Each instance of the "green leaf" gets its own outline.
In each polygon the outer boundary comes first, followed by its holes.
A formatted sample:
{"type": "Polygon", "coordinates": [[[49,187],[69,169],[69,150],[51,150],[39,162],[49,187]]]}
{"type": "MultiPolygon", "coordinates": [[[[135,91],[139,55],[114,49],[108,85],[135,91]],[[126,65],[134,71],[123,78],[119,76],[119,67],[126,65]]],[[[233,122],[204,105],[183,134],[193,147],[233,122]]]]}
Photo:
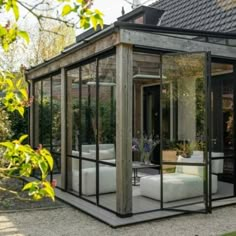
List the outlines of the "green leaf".
{"type": "Polygon", "coordinates": [[[27,135],[23,135],[19,138],[19,142],[21,143],[29,136],[27,135]]]}
{"type": "Polygon", "coordinates": [[[30,38],[28,33],[25,31],[18,31],[17,35],[25,40],[27,44],[30,42],[30,38]]]}
{"type": "Polygon", "coordinates": [[[28,94],[26,89],[20,89],[21,94],[22,94],[25,99],[28,99],[28,94]]]}
{"type": "Polygon", "coordinates": [[[54,190],[49,182],[44,182],[44,187],[45,185],[44,189],[50,198],[54,201],[55,201],[55,194],[54,190]]]}
{"type": "Polygon", "coordinates": [[[95,30],[97,29],[97,21],[95,17],[93,16],[91,16],[91,19],[90,17],[92,25],[95,30]]]}
{"type": "Polygon", "coordinates": [[[19,88],[20,88],[22,83],[22,79],[19,79],[17,82],[16,87],[19,88]]]}
{"type": "Polygon", "coordinates": [[[17,109],[21,116],[24,117],[24,110],[25,112],[24,107],[18,107],[17,109]]]}
{"type": "Polygon", "coordinates": [[[68,15],[69,13],[73,11],[72,7],[70,5],[66,4],[67,5],[64,5],[62,12],[62,16],[68,15]]]}
{"type": "Polygon", "coordinates": [[[42,175],[42,179],[45,179],[47,175],[48,167],[47,163],[44,161],[40,161],[39,163],[39,167],[41,171],[42,175]]]}
{"type": "Polygon", "coordinates": [[[13,144],[10,142],[2,142],[1,141],[0,146],[4,146],[5,147],[11,149],[13,148],[13,144]]]}
{"type": "Polygon", "coordinates": [[[6,89],[13,89],[14,87],[14,85],[11,79],[5,79],[5,80],[9,87],[6,89]]]}
{"type": "Polygon", "coordinates": [[[48,164],[50,168],[50,170],[53,170],[53,162],[54,162],[52,157],[49,151],[45,149],[42,149],[40,152],[40,154],[44,157],[48,164]]]}
{"type": "Polygon", "coordinates": [[[22,191],[24,191],[29,189],[33,187],[34,186],[34,182],[30,182],[28,183],[23,187],[22,191]]]}
{"type": "Polygon", "coordinates": [[[12,1],[12,6],[16,21],[19,19],[19,9],[17,5],[16,1],[12,1]]]}

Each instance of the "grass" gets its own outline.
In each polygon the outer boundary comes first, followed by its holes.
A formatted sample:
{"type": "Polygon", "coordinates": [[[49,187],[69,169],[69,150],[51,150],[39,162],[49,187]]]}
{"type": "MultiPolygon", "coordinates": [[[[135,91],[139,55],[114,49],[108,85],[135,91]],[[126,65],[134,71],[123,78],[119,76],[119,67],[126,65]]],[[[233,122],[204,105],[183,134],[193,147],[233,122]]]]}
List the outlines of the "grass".
{"type": "Polygon", "coordinates": [[[227,233],[221,236],[236,236],[236,230],[235,232],[227,233]]]}

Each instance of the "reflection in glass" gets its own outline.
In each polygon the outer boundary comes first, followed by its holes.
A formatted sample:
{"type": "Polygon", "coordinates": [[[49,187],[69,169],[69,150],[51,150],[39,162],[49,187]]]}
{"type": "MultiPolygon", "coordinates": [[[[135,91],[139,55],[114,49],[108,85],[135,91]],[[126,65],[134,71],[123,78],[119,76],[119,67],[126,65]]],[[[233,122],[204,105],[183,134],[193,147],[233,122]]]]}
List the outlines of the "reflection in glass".
{"type": "MultiPolygon", "coordinates": [[[[80,141],[82,146],[82,150],[81,154],[83,158],[86,158],[96,160],[96,138],[97,132],[96,99],[97,94],[96,89],[96,63],[92,62],[81,67],[82,78],[81,91],[81,122],[80,141]]],[[[81,175],[82,179],[82,196],[86,198],[95,202],[97,198],[92,198],[89,196],[96,194],[96,191],[92,193],[89,192],[93,185],[96,186],[96,166],[95,162],[87,161],[82,159],[82,171],[81,175]],[[85,190],[89,190],[88,192],[85,190]]]]}
{"type": "Polygon", "coordinates": [[[99,154],[99,160],[112,164],[114,166],[102,164],[99,164],[99,201],[101,205],[115,211],[116,209],[116,178],[115,155],[115,147],[116,125],[116,65],[115,56],[110,56],[106,58],[99,60],[99,75],[98,80],[99,88],[98,119],[98,132],[99,154]]]}
{"type": "Polygon", "coordinates": [[[34,84],[34,110],[35,114],[34,123],[34,142],[33,144],[34,148],[37,148],[41,142],[41,131],[39,127],[40,122],[41,118],[41,92],[42,94],[41,86],[42,88],[41,83],[43,82],[39,81],[34,84]]]}
{"type": "Polygon", "coordinates": [[[67,171],[68,185],[68,189],[79,193],[79,160],[78,158],[80,153],[79,152],[80,147],[79,138],[79,132],[80,134],[79,125],[79,113],[80,85],[79,87],[80,79],[80,69],[78,68],[67,71],[67,156],[67,171]]]}
{"type": "MultiPolygon", "coordinates": [[[[204,135],[206,125],[205,114],[205,104],[206,96],[204,82],[204,62],[205,57],[200,54],[196,54],[192,55],[163,56],[163,73],[162,90],[163,118],[162,116],[163,124],[162,128],[163,140],[163,149],[176,151],[177,154],[187,158],[191,156],[194,151],[199,151],[199,162],[203,162],[203,151],[206,150],[206,138],[204,135]]],[[[169,161],[165,160],[165,154],[163,157],[163,161],[169,161]]]]}
{"type": "MultiPolygon", "coordinates": [[[[206,101],[205,78],[205,54],[178,54],[176,55],[167,55],[163,56],[162,103],[162,139],[163,143],[162,158],[164,163],[162,167],[163,173],[163,197],[164,207],[168,206],[167,202],[172,202],[179,201],[174,206],[183,204],[182,200],[187,203],[203,202],[206,193],[203,188],[204,182],[205,166],[203,165],[205,157],[206,145],[206,138],[205,134],[206,126],[206,111],[205,107],[206,101]],[[178,164],[185,163],[189,164],[185,166],[176,165],[176,161],[178,164]],[[190,166],[190,163],[195,163],[197,166],[190,166]]],[[[205,208],[204,203],[202,208],[205,208]]]]}
{"type": "Polygon", "coordinates": [[[61,152],[61,108],[61,78],[60,74],[56,76],[53,76],[52,79],[52,151],[55,152],[61,152]]]}
{"type": "Polygon", "coordinates": [[[42,101],[41,105],[40,124],[40,132],[41,142],[44,147],[49,149],[50,151],[51,145],[51,102],[51,80],[49,79],[47,79],[42,81],[42,101]]]}

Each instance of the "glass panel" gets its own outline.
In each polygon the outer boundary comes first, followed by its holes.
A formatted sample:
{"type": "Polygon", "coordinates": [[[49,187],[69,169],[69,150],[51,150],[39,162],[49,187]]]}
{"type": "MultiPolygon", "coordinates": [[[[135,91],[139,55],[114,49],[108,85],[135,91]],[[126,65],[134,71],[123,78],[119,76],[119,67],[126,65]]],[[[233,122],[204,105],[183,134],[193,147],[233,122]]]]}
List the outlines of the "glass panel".
{"type": "Polygon", "coordinates": [[[34,86],[35,86],[34,97],[34,110],[35,114],[34,119],[34,145],[33,143],[34,148],[37,148],[41,142],[41,138],[40,135],[41,133],[39,125],[40,125],[41,119],[41,92],[42,94],[41,85],[41,81],[37,82],[36,82],[34,86]]]}
{"type": "MultiPolygon", "coordinates": [[[[160,55],[156,54],[150,54],[146,53],[134,52],[133,59],[133,124],[133,135],[134,141],[138,141],[140,145],[144,142],[141,140],[145,137],[147,139],[152,138],[158,139],[160,135],[160,125],[159,121],[160,115],[159,113],[160,109],[160,55]]],[[[154,151],[150,156],[152,162],[158,164],[159,162],[159,146],[157,145],[154,151]]],[[[141,161],[141,156],[140,152],[133,152],[133,161],[141,161]]]]}
{"type": "MultiPolygon", "coordinates": [[[[197,53],[195,54],[185,54],[167,55],[163,56],[163,70],[162,93],[162,136],[163,148],[162,152],[163,166],[163,197],[164,207],[168,207],[165,202],[174,201],[180,201],[175,205],[179,205],[184,202],[188,202],[186,199],[200,196],[203,201],[203,192],[204,172],[201,164],[204,163],[204,153],[206,153],[206,139],[205,135],[206,125],[206,111],[205,107],[206,101],[205,78],[205,54],[197,53]],[[196,189],[194,197],[191,194],[191,182],[194,187],[194,178],[199,185],[196,189]],[[181,163],[187,163],[188,165],[182,167],[183,171],[176,171],[180,166],[176,166],[176,162],[181,163]],[[182,195],[172,190],[181,188],[183,183],[182,195]],[[188,166],[192,163],[196,163],[197,166],[188,166]]],[[[199,199],[195,199],[190,203],[199,201],[199,199]]]]}
{"type": "Polygon", "coordinates": [[[60,153],[61,151],[61,75],[59,74],[57,75],[52,77],[52,151],[60,153]]]}
{"type": "Polygon", "coordinates": [[[56,181],[57,182],[57,186],[61,187],[61,75],[59,74],[52,77],[52,106],[51,110],[52,108],[51,133],[52,131],[51,140],[51,150],[54,160],[54,164],[53,177],[56,181]]]}
{"type": "Polygon", "coordinates": [[[100,195],[99,200],[100,204],[111,209],[112,210],[116,211],[116,178],[115,155],[116,119],[116,65],[115,56],[111,56],[104,59],[99,60],[99,94],[98,117],[98,131],[99,153],[99,160],[102,161],[109,162],[115,166],[111,166],[102,164],[99,165],[99,191],[100,195]]]}
{"type": "MultiPolygon", "coordinates": [[[[42,99],[42,81],[39,81],[34,84],[34,101],[33,99],[34,105],[34,139],[33,148],[36,149],[39,147],[39,144],[42,144],[42,138],[41,134],[42,134],[41,128],[42,118],[42,105],[41,107],[42,99]]],[[[38,177],[40,177],[40,171],[38,170],[33,172],[33,176],[38,177]]]]}
{"type": "MultiPolygon", "coordinates": [[[[173,208],[181,210],[188,210],[197,211],[201,210],[205,208],[204,201],[204,168],[206,167],[200,166],[179,165],[169,168],[163,174],[163,204],[164,208],[173,208]]],[[[153,198],[160,201],[161,197],[160,188],[160,175],[155,178],[150,179],[146,184],[150,184],[153,190],[156,184],[156,191],[152,190],[153,198]]],[[[215,193],[217,186],[217,181],[214,177],[214,183],[213,190],[215,193]]]]}
{"type": "Polygon", "coordinates": [[[212,151],[211,155],[212,161],[212,173],[217,176],[218,184],[218,192],[211,197],[214,199],[225,197],[233,196],[234,192],[234,162],[235,158],[234,153],[234,140],[233,136],[234,130],[234,91],[233,86],[234,82],[233,65],[227,64],[212,63],[212,68],[215,68],[212,71],[212,79],[211,83],[212,87],[211,102],[212,119],[211,123],[212,127],[212,151]]]}
{"type": "Polygon", "coordinates": [[[79,115],[80,97],[80,69],[76,68],[67,72],[67,156],[67,163],[68,189],[72,189],[74,191],[78,192],[79,190],[79,154],[79,149],[80,145],[79,140],[80,135],[79,124],[79,119],[80,113],[79,115]],[[77,158],[71,158],[72,156],[77,158]]]}
{"type": "Polygon", "coordinates": [[[40,118],[40,130],[41,142],[46,149],[47,147],[50,151],[51,145],[51,116],[52,112],[51,107],[51,80],[49,79],[47,79],[42,81],[42,87],[43,85],[42,91],[43,89],[42,96],[42,104],[40,118]]]}
{"type": "Polygon", "coordinates": [[[80,184],[79,177],[80,161],[78,155],[79,155],[78,152],[74,151],[73,152],[73,157],[69,156],[67,156],[68,170],[67,174],[68,182],[67,181],[68,190],[78,195],[79,195],[79,189],[80,184]]]}
{"type": "MultiPolygon", "coordinates": [[[[96,88],[96,63],[92,61],[92,63],[85,65],[81,67],[82,77],[81,100],[81,124],[80,141],[82,145],[82,157],[95,160],[96,158],[96,136],[97,132],[96,109],[96,95],[97,97],[96,88]]],[[[86,160],[82,160],[82,196],[92,201],[96,202],[96,190],[93,189],[96,188],[96,167],[94,162],[90,162],[86,160]]]]}
{"type": "Polygon", "coordinates": [[[133,151],[132,174],[132,191],[133,197],[132,201],[133,205],[133,213],[139,213],[152,210],[160,209],[160,202],[147,196],[145,196],[145,187],[146,189],[145,179],[150,178],[154,178],[159,175],[160,153],[159,139],[160,133],[160,55],[156,54],[143,53],[139,52],[134,52],[133,57],[133,151]]]}
{"type": "Polygon", "coordinates": [[[103,160],[104,162],[104,164],[99,164],[99,204],[104,207],[116,212],[116,166],[108,165],[105,164],[107,162],[111,164],[113,163],[114,159],[113,160],[107,159],[108,160],[103,160]]]}

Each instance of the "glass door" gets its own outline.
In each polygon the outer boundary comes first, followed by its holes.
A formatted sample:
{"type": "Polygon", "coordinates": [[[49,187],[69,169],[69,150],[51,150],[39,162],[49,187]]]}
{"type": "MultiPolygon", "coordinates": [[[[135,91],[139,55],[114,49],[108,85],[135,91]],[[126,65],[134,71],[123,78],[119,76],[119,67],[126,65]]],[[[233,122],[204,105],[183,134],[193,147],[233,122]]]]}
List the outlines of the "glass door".
{"type": "Polygon", "coordinates": [[[161,102],[161,175],[160,198],[162,209],[169,210],[180,211],[207,212],[209,205],[209,190],[208,157],[207,152],[208,148],[207,133],[208,124],[207,119],[207,104],[208,85],[207,80],[208,70],[207,72],[208,65],[207,61],[208,55],[205,53],[182,53],[180,54],[171,54],[162,56],[161,102]]]}
{"type": "Polygon", "coordinates": [[[235,110],[234,102],[235,98],[234,85],[234,78],[235,80],[233,65],[234,64],[212,63],[211,97],[211,101],[212,123],[211,121],[212,129],[212,138],[211,143],[212,147],[211,158],[212,173],[214,177],[211,182],[214,187],[214,184],[217,188],[212,194],[212,199],[215,200],[226,198],[234,196],[235,174],[235,169],[234,165],[235,161],[234,134],[234,126],[235,128],[234,119],[234,108],[235,110]]]}

